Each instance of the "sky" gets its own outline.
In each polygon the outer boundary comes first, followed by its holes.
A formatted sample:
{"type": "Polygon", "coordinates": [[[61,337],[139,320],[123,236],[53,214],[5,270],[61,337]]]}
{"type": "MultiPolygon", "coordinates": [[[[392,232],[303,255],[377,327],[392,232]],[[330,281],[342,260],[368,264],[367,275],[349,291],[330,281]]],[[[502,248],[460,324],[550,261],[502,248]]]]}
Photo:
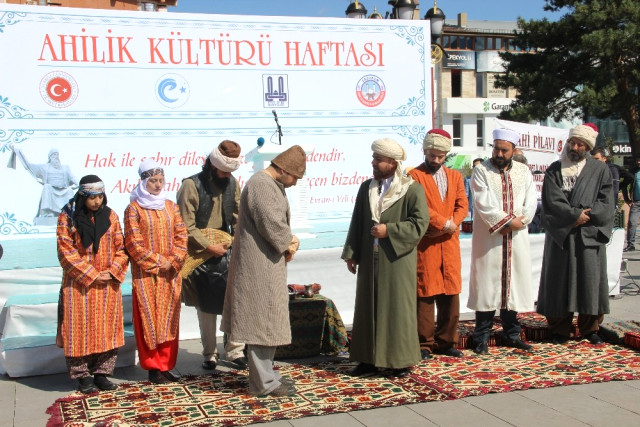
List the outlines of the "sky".
{"type": "MultiPolygon", "coordinates": [[[[304,16],[319,17],[333,17],[344,18],[346,9],[353,0],[182,0],[178,0],[178,6],[169,8],[170,12],[206,13],[248,15],[304,16]]],[[[545,0],[437,0],[437,6],[444,11],[447,19],[455,20],[459,12],[466,12],[468,20],[514,21],[520,16],[526,20],[547,18],[551,20],[556,20],[562,15],[558,13],[550,13],[543,10],[545,0]]],[[[374,5],[382,15],[391,10],[387,0],[365,0],[361,2],[370,14],[374,11],[374,5]]],[[[419,6],[423,17],[427,10],[433,7],[433,0],[421,0],[419,6]]]]}

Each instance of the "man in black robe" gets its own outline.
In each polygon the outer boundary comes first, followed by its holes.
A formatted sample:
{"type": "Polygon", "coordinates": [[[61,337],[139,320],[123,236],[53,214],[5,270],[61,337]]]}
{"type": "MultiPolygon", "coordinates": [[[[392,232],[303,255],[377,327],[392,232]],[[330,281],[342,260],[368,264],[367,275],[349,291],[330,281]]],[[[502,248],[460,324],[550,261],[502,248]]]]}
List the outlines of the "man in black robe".
{"type": "Polygon", "coordinates": [[[571,335],[573,314],[578,311],[578,325],[581,336],[596,345],[603,342],[597,332],[605,314],[609,313],[606,247],[612,232],[612,179],[607,165],[586,155],[594,146],[598,132],[595,125],[588,123],[571,129],[567,143],[559,161],[553,162],[546,172],[542,193],[543,223],[546,235],[537,310],[547,317],[553,343],[565,343],[571,335]]]}

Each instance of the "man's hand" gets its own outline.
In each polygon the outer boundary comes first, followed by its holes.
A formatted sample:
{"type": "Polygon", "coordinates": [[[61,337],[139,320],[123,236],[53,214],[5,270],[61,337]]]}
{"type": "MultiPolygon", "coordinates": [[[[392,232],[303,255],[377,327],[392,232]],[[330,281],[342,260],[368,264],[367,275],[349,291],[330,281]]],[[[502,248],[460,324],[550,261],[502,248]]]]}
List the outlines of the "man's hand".
{"type": "Polygon", "coordinates": [[[169,272],[172,267],[173,267],[170,261],[166,260],[162,261],[159,267],[159,273],[165,273],[169,272]]]}
{"type": "Polygon", "coordinates": [[[453,220],[453,217],[451,217],[447,224],[442,230],[444,233],[453,234],[457,231],[458,231],[458,227],[453,220]]]}
{"type": "Polygon", "coordinates": [[[587,208],[589,209],[584,209],[576,221],[574,225],[574,229],[588,222],[590,219],[589,215],[588,215],[591,210],[591,208],[587,208]]]}
{"type": "Polygon", "coordinates": [[[388,237],[387,228],[386,224],[375,224],[371,229],[371,235],[374,237],[379,239],[388,237]]]}
{"type": "Polygon", "coordinates": [[[357,268],[357,263],[355,260],[351,259],[347,259],[346,262],[348,270],[353,274],[356,274],[357,268]]]}
{"type": "Polygon", "coordinates": [[[97,278],[95,279],[94,284],[99,285],[107,285],[112,278],[111,273],[107,271],[103,271],[99,273],[97,278]]]}
{"type": "Polygon", "coordinates": [[[511,220],[509,226],[506,226],[500,229],[499,232],[503,236],[511,232],[520,230],[526,227],[523,223],[524,216],[520,216],[511,220]]]}
{"type": "Polygon", "coordinates": [[[294,253],[288,250],[287,249],[284,253],[285,258],[285,262],[288,263],[293,260],[294,254],[294,253]]]}
{"type": "Polygon", "coordinates": [[[227,244],[218,243],[220,244],[209,245],[205,250],[209,253],[213,255],[215,257],[222,257],[226,252],[228,248],[227,244]]]}

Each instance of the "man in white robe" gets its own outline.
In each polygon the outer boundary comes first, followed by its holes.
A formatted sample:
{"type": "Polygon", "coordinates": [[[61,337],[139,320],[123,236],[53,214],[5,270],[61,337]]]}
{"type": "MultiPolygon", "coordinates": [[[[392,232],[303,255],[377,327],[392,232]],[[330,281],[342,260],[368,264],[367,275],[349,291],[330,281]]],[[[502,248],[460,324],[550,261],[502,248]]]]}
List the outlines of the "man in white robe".
{"type": "Polygon", "coordinates": [[[516,316],[518,311],[533,311],[534,301],[531,280],[531,266],[527,226],[535,215],[537,200],[531,172],[525,164],[512,161],[513,152],[520,138],[519,133],[505,129],[496,129],[493,133],[494,145],[492,157],[474,168],[471,180],[471,186],[474,202],[474,209],[469,297],[467,307],[476,311],[476,324],[473,336],[473,350],[478,354],[487,354],[489,335],[496,309],[500,311],[503,329],[502,345],[528,350],[532,347],[520,339],[521,329],[516,316]]]}

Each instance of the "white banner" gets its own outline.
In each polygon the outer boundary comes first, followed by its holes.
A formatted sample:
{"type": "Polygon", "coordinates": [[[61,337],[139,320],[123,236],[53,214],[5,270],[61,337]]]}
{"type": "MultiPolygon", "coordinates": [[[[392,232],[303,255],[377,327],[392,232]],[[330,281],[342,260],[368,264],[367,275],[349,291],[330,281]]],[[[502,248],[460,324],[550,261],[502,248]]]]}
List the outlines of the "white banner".
{"type": "Polygon", "coordinates": [[[401,142],[409,154],[407,167],[422,162],[421,142],[431,117],[430,40],[428,21],[406,21],[203,15],[74,9],[0,4],[0,178],[4,184],[0,190],[0,238],[9,239],[32,233],[54,233],[54,208],[75,192],[75,184],[83,175],[96,174],[105,181],[109,205],[121,215],[129,201],[129,193],[138,181],[137,169],[143,158],[152,157],[164,165],[169,197],[173,199],[182,179],[198,172],[205,156],[223,139],[235,140],[242,146],[245,159],[235,175],[242,184],[265,163],[262,154],[280,150],[273,111],[277,114],[282,130],[282,147],[300,143],[308,152],[307,175],[289,195],[300,227],[316,238],[306,248],[342,245],[358,185],[371,176],[371,141],[388,136],[401,142]],[[256,142],[261,137],[267,141],[259,151],[256,142]]]}

